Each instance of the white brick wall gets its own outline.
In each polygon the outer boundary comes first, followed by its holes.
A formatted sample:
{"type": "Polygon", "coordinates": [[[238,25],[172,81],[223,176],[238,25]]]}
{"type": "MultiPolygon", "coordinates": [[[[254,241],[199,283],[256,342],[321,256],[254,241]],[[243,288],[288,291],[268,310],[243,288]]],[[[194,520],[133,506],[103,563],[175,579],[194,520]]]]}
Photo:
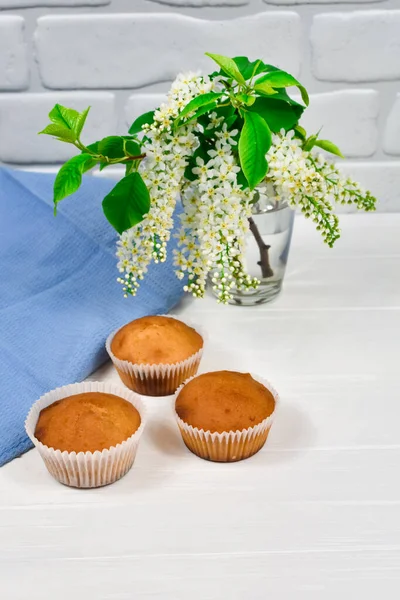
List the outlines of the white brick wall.
{"type": "Polygon", "coordinates": [[[386,123],[384,135],[383,148],[387,154],[400,155],[400,93],[397,95],[388,117],[386,123]]]}
{"type": "Polygon", "coordinates": [[[44,17],[39,19],[35,38],[40,72],[44,86],[51,88],[63,89],[94,88],[134,88],[172,79],[182,70],[208,69],[210,61],[204,54],[209,48],[218,48],[218,53],[229,55],[249,53],[297,74],[300,66],[300,31],[301,23],[298,15],[292,12],[278,13],[265,12],[257,15],[230,20],[216,21],[196,19],[178,14],[89,15],[44,17]]]}
{"type": "Polygon", "coordinates": [[[59,142],[46,135],[38,136],[38,124],[46,124],[48,120],[47,115],[56,102],[81,111],[90,105],[91,108],[83,134],[82,140],[87,143],[115,132],[117,125],[113,94],[108,92],[52,92],[54,93],[20,94],[11,94],[0,96],[0,161],[18,164],[47,163],[66,160],[76,153],[74,147],[69,144],[59,142]]]}
{"type": "MultiPolygon", "coordinates": [[[[69,147],[36,133],[46,125],[48,111],[56,101],[78,108],[91,105],[86,131],[87,139],[95,139],[116,131],[123,132],[138,115],[162,102],[170,81],[179,70],[200,68],[213,69],[212,63],[203,55],[206,50],[224,54],[245,54],[275,63],[299,76],[311,93],[311,105],[302,122],[308,130],[314,131],[323,126],[321,136],[335,140],[349,159],[343,166],[346,172],[352,173],[380,197],[379,210],[400,210],[400,0],[133,0],[0,0],[0,162],[48,169],[72,155],[69,147]]],[[[119,171],[110,174],[118,178],[119,171]]]]}
{"type": "Polygon", "coordinates": [[[400,79],[400,10],[371,10],[346,13],[337,13],[318,15],[314,18],[311,34],[311,39],[313,54],[313,71],[316,77],[323,80],[355,82],[400,79]]]}
{"type": "Polygon", "coordinates": [[[318,94],[311,94],[309,108],[305,111],[302,122],[307,131],[321,131],[320,135],[321,139],[330,139],[335,141],[346,157],[370,157],[376,152],[378,145],[378,133],[377,120],[379,112],[379,92],[369,89],[351,89],[318,94]]]}
{"type": "Polygon", "coordinates": [[[0,0],[0,9],[7,8],[15,9],[16,8],[22,8],[42,6],[43,7],[53,7],[84,6],[95,6],[109,4],[111,0],[38,0],[0,0]]]}
{"type": "Polygon", "coordinates": [[[0,21],[0,90],[21,90],[27,88],[29,81],[29,74],[27,60],[27,56],[24,41],[24,22],[23,18],[16,16],[4,16],[0,21]]]}

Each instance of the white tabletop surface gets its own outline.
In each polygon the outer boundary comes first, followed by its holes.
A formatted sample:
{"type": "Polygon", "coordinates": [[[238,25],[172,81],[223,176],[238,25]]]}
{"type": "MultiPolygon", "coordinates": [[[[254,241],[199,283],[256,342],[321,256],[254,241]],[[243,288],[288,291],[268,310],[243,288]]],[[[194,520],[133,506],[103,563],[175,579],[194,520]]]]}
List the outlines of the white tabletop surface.
{"type": "MultiPolygon", "coordinates": [[[[257,455],[242,463],[216,464],[201,460],[185,449],[172,416],[170,399],[146,399],[151,414],[133,469],[119,482],[106,488],[86,491],[67,488],[52,480],[35,450],[0,469],[0,598],[6,600],[268,600],[397,600],[400,596],[400,416],[399,355],[400,321],[400,215],[342,215],[343,236],[333,251],[322,245],[312,225],[298,218],[284,292],[275,303],[254,308],[223,307],[210,298],[203,301],[185,300],[173,313],[195,320],[209,330],[209,340],[201,371],[223,368],[255,372],[271,380],[283,400],[266,446],[257,455]]],[[[109,363],[90,379],[119,381],[109,363]]]]}

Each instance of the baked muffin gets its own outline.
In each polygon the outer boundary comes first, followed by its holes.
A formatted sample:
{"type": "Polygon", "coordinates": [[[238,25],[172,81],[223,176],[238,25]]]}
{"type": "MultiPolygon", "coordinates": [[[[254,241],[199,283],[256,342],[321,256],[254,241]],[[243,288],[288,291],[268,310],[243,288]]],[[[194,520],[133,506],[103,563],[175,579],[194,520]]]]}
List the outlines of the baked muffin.
{"type": "Polygon", "coordinates": [[[54,449],[69,452],[90,452],[101,451],[121,443],[135,433],[140,425],[141,421],[139,412],[131,403],[115,395],[98,392],[86,392],[67,397],[52,404],[41,411],[35,431],[36,438],[43,444],[54,449]]]}
{"type": "Polygon", "coordinates": [[[178,390],[175,400],[175,410],[179,427],[185,444],[192,452],[205,459],[224,462],[237,461],[253,455],[265,444],[272,422],[278,398],[277,394],[269,384],[248,374],[229,371],[218,371],[200,375],[190,380],[178,390]]]}
{"type": "Polygon", "coordinates": [[[201,358],[204,342],[203,338],[196,330],[175,318],[164,316],[146,316],[130,322],[114,333],[109,336],[106,344],[107,350],[122,380],[130,389],[145,395],[162,396],[173,394],[183,381],[196,374],[201,358]]]}
{"type": "Polygon", "coordinates": [[[97,487],[111,483],[122,477],[131,467],[134,461],[140,437],[143,431],[145,415],[144,407],[139,397],[128,389],[105,383],[90,382],[65,386],[49,392],[40,398],[32,407],[25,424],[27,434],[38,449],[50,473],[60,482],[75,487],[97,487]]]}

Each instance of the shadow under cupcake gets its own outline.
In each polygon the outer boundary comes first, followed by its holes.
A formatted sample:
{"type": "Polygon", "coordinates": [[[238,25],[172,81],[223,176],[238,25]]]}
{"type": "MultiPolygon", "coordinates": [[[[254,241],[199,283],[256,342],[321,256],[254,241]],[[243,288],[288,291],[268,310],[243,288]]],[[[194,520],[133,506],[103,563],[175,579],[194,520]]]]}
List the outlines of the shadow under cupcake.
{"type": "Polygon", "coordinates": [[[111,333],[106,342],[106,349],[123,383],[129,388],[143,395],[156,396],[164,396],[173,394],[184,381],[196,374],[201,360],[204,343],[203,337],[192,327],[173,317],[167,316],[146,316],[130,322],[115,332],[111,333]]]}

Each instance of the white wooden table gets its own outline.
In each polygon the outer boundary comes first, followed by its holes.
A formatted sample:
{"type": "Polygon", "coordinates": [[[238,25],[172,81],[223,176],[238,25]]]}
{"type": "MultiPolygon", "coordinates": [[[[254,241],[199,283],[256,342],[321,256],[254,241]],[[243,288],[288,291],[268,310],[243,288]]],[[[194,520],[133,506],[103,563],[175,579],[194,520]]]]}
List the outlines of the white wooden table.
{"type": "MultiPolygon", "coordinates": [[[[215,464],[198,459],[184,447],[172,417],[170,399],[147,399],[151,415],[132,471],[121,481],[107,488],[85,491],[66,488],[52,480],[35,450],[0,469],[0,598],[6,600],[133,600],[149,598],[163,600],[349,600],[397,600],[400,596],[400,235],[400,215],[342,215],[343,237],[332,252],[321,243],[312,225],[298,218],[284,292],[276,303],[255,308],[221,307],[210,298],[202,302],[186,299],[174,312],[198,321],[208,329],[210,339],[201,370],[225,368],[254,371],[270,379],[282,395],[282,406],[266,446],[258,455],[240,464],[215,464]]],[[[109,364],[104,366],[92,379],[118,379],[109,364]]]]}

